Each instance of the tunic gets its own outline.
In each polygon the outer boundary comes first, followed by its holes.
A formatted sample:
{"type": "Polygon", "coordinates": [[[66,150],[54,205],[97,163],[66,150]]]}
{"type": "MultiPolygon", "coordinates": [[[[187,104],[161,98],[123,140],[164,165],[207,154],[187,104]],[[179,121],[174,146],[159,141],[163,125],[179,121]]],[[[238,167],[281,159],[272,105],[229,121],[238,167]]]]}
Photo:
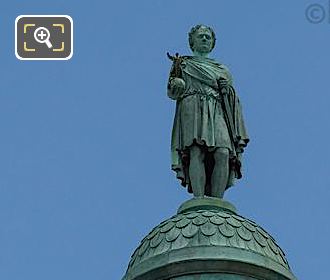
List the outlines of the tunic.
{"type": "MultiPolygon", "coordinates": [[[[211,152],[220,147],[227,148],[231,153],[236,148],[229,134],[228,126],[225,120],[222,101],[223,96],[219,93],[217,81],[220,78],[224,79],[227,83],[230,90],[228,96],[233,111],[233,120],[235,124],[235,130],[242,147],[245,147],[248,139],[242,116],[238,99],[232,87],[232,78],[227,67],[209,58],[188,57],[184,57],[180,65],[181,71],[181,77],[185,82],[185,86],[184,90],[176,90],[170,86],[173,78],[173,67],[170,75],[168,89],[168,96],[172,99],[176,100],[176,111],[173,125],[171,145],[172,169],[175,171],[183,186],[188,186],[188,191],[191,192],[189,173],[189,147],[194,144],[198,145],[206,152],[211,152]]],[[[228,181],[228,187],[232,185],[235,174],[233,173],[228,181]]]]}

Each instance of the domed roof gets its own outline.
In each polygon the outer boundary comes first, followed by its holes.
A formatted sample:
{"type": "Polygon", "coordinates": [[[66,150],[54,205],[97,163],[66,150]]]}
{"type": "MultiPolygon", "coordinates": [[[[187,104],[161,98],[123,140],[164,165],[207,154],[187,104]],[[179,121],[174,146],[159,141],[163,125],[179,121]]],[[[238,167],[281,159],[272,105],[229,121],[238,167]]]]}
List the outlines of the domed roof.
{"type": "Polygon", "coordinates": [[[203,255],[202,259],[208,258],[215,259],[235,259],[241,262],[245,262],[257,264],[270,262],[272,267],[276,267],[282,271],[290,271],[289,265],[284,253],[273,238],[261,227],[252,221],[235,213],[235,208],[229,203],[219,199],[193,199],[183,204],[179,209],[178,214],[164,221],[154,228],[141,242],[139,246],[132,255],[128,268],[125,279],[136,279],[130,276],[134,270],[140,271],[141,265],[150,268],[150,259],[157,263],[154,268],[163,261],[160,260],[166,256],[166,260],[163,260],[164,264],[169,262],[168,256],[170,252],[179,252],[183,249],[192,254],[191,258],[197,258],[200,253],[203,255]]]}

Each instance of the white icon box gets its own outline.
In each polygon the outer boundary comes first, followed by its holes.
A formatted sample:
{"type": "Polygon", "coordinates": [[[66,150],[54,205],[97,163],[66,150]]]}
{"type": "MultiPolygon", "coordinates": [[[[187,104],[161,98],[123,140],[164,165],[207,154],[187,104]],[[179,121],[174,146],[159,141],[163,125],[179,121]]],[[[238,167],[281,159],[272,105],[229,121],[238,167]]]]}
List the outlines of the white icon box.
{"type": "MultiPolygon", "coordinates": [[[[16,18],[15,23],[15,53],[16,57],[20,60],[69,60],[73,55],[73,21],[71,17],[67,15],[21,15],[16,18]],[[51,22],[57,18],[57,23],[59,18],[63,18],[70,21],[70,35],[66,43],[65,53],[63,53],[64,47],[64,42],[62,42],[62,48],[55,49],[52,41],[52,37],[48,28],[44,26],[39,26],[36,24],[25,24],[22,26],[18,21],[23,20],[28,17],[30,20],[34,18],[38,19],[43,18],[42,20],[51,22]],[[21,38],[24,36],[29,26],[35,28],[33,34],[33,38],[34,42],[37,42],[38,46],[48,46],[43,49],[48,49],[53,51],[46,55],[41,53],[40,53],[39,49],[33,48],[28,48],[26,40],[21,38]],[[22,33],[22,27],[25,31],[22,33]],[[18,30],[19,27],[21,30],[18,30]],[[66,46],[69,44],[69,47],[66,46]],[[67,48],[69,51],[68,53],[67,48]]],[[[64,24],[52,24],[55,26],[63,27],[60,32],[64,34],[64,24]]]]}

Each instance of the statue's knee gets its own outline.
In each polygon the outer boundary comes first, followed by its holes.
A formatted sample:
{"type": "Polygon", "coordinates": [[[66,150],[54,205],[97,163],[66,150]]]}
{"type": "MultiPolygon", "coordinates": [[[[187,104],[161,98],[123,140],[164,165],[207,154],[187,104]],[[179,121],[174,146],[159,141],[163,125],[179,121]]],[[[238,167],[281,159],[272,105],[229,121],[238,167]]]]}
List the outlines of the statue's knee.
{"type": "Polygon", "coordinates": [[[200,148],[201,147],[199,147],[195,145],[193,145],[190,150],[190,160],[195,160],[200,161],[204,160],[204,154],[200,148]]]}
{"type": "Polygon", "coordinates": [[[215,152],[214,153],[214,157],[215,161],[222,160],[226,159],[226,161],[229,157],[229,150],[226,148],[217,148],[215,152]]]}

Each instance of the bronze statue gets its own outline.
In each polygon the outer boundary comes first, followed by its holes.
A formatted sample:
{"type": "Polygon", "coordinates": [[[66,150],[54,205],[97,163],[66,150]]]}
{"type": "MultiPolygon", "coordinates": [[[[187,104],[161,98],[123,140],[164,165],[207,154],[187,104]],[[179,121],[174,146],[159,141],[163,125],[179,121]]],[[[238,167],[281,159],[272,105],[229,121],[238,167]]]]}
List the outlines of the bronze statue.
{"type": "Polygon", "coordinates": [[[171,151],[172,155],[172,168],[177,174],[177,178],[181,179],[181,184],[188,187],[188,191],[193,193],[195,197],[209,196],[222,198],[226,189],[233,185],[235,178],[241,178],[241,156],[249,140],[244,123],[240,102],[232,84],[232,77],[227,67],[208,57],[215,45],[216,39],[214,31],[209,27],[202,25],[197,25],[190,30],[189,37],[189,44],[194,56],[175,56],[167,55],[173,62],[169,77],[167,94],[171,99],[176,100],[176,110],[172,133],[171,151]]]}

